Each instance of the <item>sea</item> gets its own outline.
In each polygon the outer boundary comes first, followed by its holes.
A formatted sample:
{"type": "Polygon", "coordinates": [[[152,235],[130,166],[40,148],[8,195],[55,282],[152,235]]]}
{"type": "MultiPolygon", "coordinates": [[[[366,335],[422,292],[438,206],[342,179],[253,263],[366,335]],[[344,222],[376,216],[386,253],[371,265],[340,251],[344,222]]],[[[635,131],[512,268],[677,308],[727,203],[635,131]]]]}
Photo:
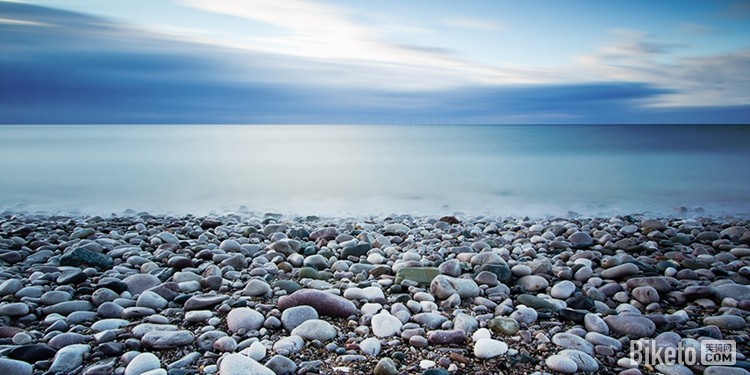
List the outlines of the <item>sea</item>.
{"type": "Polygon", "coordinates": [[[452,214],[545,217],[645,214],[656,216],[747,216],[750,211],[750,126],[685,125],[243,125],[0,125],[0,211],[80,215],[120,215],[138,212],[175,215],[217,215],[235,213],[271,213],[332,217],[452,214]]]}

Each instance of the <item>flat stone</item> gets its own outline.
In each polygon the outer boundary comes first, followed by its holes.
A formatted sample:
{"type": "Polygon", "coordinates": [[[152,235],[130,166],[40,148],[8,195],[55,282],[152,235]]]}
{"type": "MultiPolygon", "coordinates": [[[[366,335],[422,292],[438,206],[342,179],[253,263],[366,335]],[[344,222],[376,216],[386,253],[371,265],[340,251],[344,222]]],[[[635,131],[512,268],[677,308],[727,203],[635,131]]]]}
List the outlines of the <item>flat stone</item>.
{"type": "Polygon", "coordinates": [[[250,308],[243,307],[241,308],[235,308],[230,311],[226,319],[229,330],[236,334],[241,330],[246,331],[244,332],[258,330],[263,324],[265,318],[262,314],[250,308]]]}
{"type": "Polygon", "coordinates": [[[111,268],[113,264],[113,260],[110,256],[83,248],[76,248],[71,251],[65,253],[60,257],[59,262],[61,266],[74,266],[72,267],[89,266],[94,267],[100,270],[106,270],[111,268]]]}
{"type": "Polygon", "coordinates": [[[558,355],[568,358],[572,360],[576,363],[578,373],[579,372],[591,372],[595,373],[599,370],[599,366],[597,361],[590,355],[581,351],[577,350],[570,349],[566,349],[559,352],[558,355]]]}
{"type": "Polygon", "coordinates": [[[596,332],[605,335],[609,335],[609,327],[603,319],[599,316],[595,314],[589,313],[584,316],[584,325],[586,329],[590,332],[596,332]]]}
{"type": "Polygon", "coordinates": [[[319,340],[324,342],[333,339],[337,334],[336,328],[326,321],[318,319],[312,319],[304,322],[291,331],[291,335],[297,335],[309,341],[315,340],[319,340]]]}
{"type": "Polygon", "coordinates": [[[444,275],[439,275],[434,278],[430,284],[430,291],[436,298],[444,300],[457,293],[461,299],[473,298],[479,295],[480,289],[478,285],[473,280],[469,279],[456,278],[444,275]]]}
{"type": "Polygon", "coordinates": [[[550,295],[554,298],[565,300],[569,297],[576,291],[576,287],[574,283],[568,280],[563,281],[559,282],[552,287],[550,291],[550,295]]]}
{"type": "Polygon", "coordinates": [[[60,349],[54,357],[52,364],[48,370],[53,373],[59,372],[66,373],[70,373],[83,363],[83,356],[90,351],[89,345],[83,344],[78,344],[74,345],[70,345],[60,349]]]}
{"type": "Polygon", "coordinates": [[[396,278],[395,283],[399,285],[402,281],[407,280],[413,281],[421,285],[429,285],[435,277],[441,274],[440,269],[433,267],[403,267],[396,272],[396,278]]]}
{"type": "Polygon", "coordinates": [[[127,290],[134,296],[140,294],[146,290],[161,284],[161,282],[158,277],[150,274],[135,274],[127,277],[122,281],[127,285],[127,290]]]}
{"type": "Polygon", "coordinates": [[[146,372],[152,370],[161,368],[161,363],[158,357],[151,353],[141,353],[131,360],[125,368],[124,375],[140,375],[146,372]]]}
{"type": "Polygon", "coordinates": [[[228,299],[230,296],[222,295],[201,294],[199,295],[195,295],[189,298],[185,303],[183,307],[186,311],[195,310],[203,310],[212,308],[222,302],[228,299]]]}
{"type": "Polygon", "coordinates": [[[705,317],[703,320],[703,324],[707,326],[710,325],[715,325],[721,329],[728,330],[743,330],[746,325],[746,321],[742,317],[735,315],[730,315],[725,315],[713,316],[705,317]]]}
{"type": "Polygon", "coordinates": [[[575,362],[569,358],[559,355],[552,355],[545,360],[545,363],[550,370],[561,373],[566,374],[572,374],[576,372],[578,368],[575,362]]]}
{"type": "Polygon", "coordinates": [[[744,285],[732,283],[718,285],[714,287],[715,292],[715,296],[719,302],[726,298],[732,298],[738,301],[746,300],[750,300],[750,285],[744,285]]]}
{"type": "Polygon", "coordinates": [[[297,364],[292,360],[284,356],[280,355],[275,355],[266,362],[265,366],[275,373],[277,375],[295,375],[297,370],[297,364]]]}
{"type": "Polygon", "coordinates": [[[642,286],[634,288],[631,292],[631,296],[636,300],[642,304],[645,305],[656,302],[659,302],[660,298],[658,292],[653,287],[649,286],[642,286]]]}
{"type": "Polygon", "coordinates": [[[668,278],[664,277],[656,276],[654,277],[646,277],[632,278],[628,280],[626,284],[629,289],[632,290],[638,287],[644,286],[648,286],[652,287],[660,294],[664,294],[668,293],[672,291],[672,287],[670,283],[668,278]]]}
{"type": "Polygon", "coordinates": [[[14,278],[3,281],[0,285],[0,297],[14,294],[21,290],[24,286],[22,282],[17,279],[14,278]]]}
{"type": "Polygon", "coordinates": [[[381,359],[380,359],[374,369],[373,374],[376,375],[394,375],[398,374],[398,367],[392,359],[386,357],[381,359]]]}
{"type": "Polygon", "coordinates": [[[10,359],[0,358],[0,373],[11,375],[32,375],[33,371],[33,367],[31,364],[21,361],[10,359]]]}
{"type": "Polygon", "coordinates": [[[400,320],[383,309],[379,314],[374,315],[371,321],[372,331],[375,336],[380,337],[389,337],[397,335],[401,329],[403,324],[400,320]]]}
{"type": "Polygon", "coordinates": [[[528,275],[522,277],[517,280],[517,284],[523,287],[526,291],[531,292],[536,292],[543,291],[549,286],[549,282],[544,278],[540,276],[536,275],[528,275]]]}
{"type": "Polygon", "coordinates": [[[279,298],[278,304],[278,308],[283,311],[288,308],[301,305],[307,305],[313,307],[321,316],[340,317],[347,317],[357,314],[358,310],[352,302],[340,296],[325,292],[312,289],[303,289],[295,292],[290,295],[279,298]]]}
{"type": "Polygon", "coordinates": [[[221,375],[244,375],[248,374],[267,375],[276,375],[273,371],[257,362],[251,358],[241,354],[233,353],[222,358],[219,367],[219,371],[221,375]]]}
{"type": "Polygon", "coordinates": [[[430,344],[435,345],[448,345],[452,344],[457,345],[461,345],[465,344],[466,338],[466,333],[462,330],[437,330],[428,332],[428,340],[430,344]]]}
{"type": "Polygon", "coordinates": [[[310,306],[304,305],[289,308],[283,311],[280,319],[283,327],[287,330],[291,332],[295,328],[304,322],[308,320],[314,319],[318,319],[319,315],[317,311],[310,306]]]}
{"type": "Polygon", "coordinates": [[[159,350],[164,349],[169,349],[181,346],[192,344],[195,338],[192,332],[184,330],[179,330],[177,331],[152,331],[145,334],[141,339],[141,344],[148,349],[155,349],[159,350]]]}
{"type": "Polygon", "coordinates": [[[609,327],[611,332],[621,335],[626,335],[632,338],[636,338],[649,337],[653,335],[656,329],[655,323],[646,317],[635,315],[612,315],[606,317],[603,319],[609,327]]]}
{"type": "Polygon", "coordinates": [[[552,338],[552,342],[557,345],[566,349],[572,349],[579,350],[585,353],[590,355],[594,355],[594,346],[583,338],[574,334],[566,332],[562,332],[555,334],[552,338]]]}
{"type": "Polygon", "coordinates": [[[57,351],[57,350],[46,344],[42,343],[24,345],[13,348],[8,352],[8,357],[29,363],[33,363],[46,360],[53,358],[57,351]]]}
{"type": "Polygon", "coordinates": [[[638,266],[632,263],[625,263],[603,270],[599,276],[603,279],[619,280],[626,277],[636,275],[640,273],[638,266]]]}
{"type": "Polygon", "coordinates": [[[248,282],[243,291],[242,294],[246,296],[250,296],[255,297],[264,295],[271,291],[271,288],[269,284],[262,280],[257,279],[253,279],[248,282]]]}
{"type": "Polygon", "coordinates": [[[154,310],[159,311],[167,307],[168,301],[158,294],[152,291],[146,290],[141,293],[136,302],[136,307],[143,307],[150,308],[154,310]]]}
{"type": "Polygon", "coordinates": [[[27,315],[30,311],[29,307],[26,303],[18,302],[13,303],[9,303],[0,305],[0,316],[16,317],[21,316],[27,315]]]}
{"type": "Polygon", "coordinates": [[[568,237],[568,241],[571,243],[571,247],[575,249],[585,249],[593,246],[593,240],[590,235],[584,232],[579,231],[572,234],[568,237]]]}
{"type": "Polygon", "coordinates": [[[476,358],[484,359],[493,358],[505,354],[508,350],[508,345],[502,341],[496,340],[489,338],[483,338],[478,340],[477,340],[474,346],[474,354],[476,358]]]}

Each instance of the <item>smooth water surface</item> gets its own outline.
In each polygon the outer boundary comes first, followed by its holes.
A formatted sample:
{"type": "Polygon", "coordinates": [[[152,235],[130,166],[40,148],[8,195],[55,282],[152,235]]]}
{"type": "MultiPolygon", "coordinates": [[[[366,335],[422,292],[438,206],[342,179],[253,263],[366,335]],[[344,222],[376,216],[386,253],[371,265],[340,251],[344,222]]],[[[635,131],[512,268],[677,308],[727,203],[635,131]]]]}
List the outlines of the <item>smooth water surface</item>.
{"type": "Polygon", "coordinates": [[[588,215],[641,212],[668,215],[685,206],[689,213],[741,214],[750,212],[750,126],[501,126],[227,125],[81,125],[44,126],[0,126],[0,208],[20,211],[79,212],[89,214],[121,213],[126,209],[156,213],[199,214],[249,211],[328,215],[446,214],[459,211],[471,214],[522,215],[562,215],[570,211],[588,215]]]}

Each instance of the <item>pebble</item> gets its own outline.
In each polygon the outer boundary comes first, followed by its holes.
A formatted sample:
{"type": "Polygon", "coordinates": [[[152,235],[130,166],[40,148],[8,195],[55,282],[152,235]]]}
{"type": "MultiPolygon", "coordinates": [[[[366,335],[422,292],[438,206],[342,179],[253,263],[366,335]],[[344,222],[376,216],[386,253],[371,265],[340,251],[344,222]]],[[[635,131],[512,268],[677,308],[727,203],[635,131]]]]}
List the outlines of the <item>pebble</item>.
{"type": "Polygon", "coordinates": [[[334,317],[346,317],[357,314],[357,308],[352,302],[342,297],[333,294],[311,289],[301,289],[287,296],[282,296],[278,302],[278,308],[283,311],[288,308],[301,305],[307,305],[312,307],[317,311],[319,315],[334,317]]]}
{"type": "MultiPolygon", "coordinates": [[[[658,344],[671,347],[688,337],[730,338],[746,330],[750,296],[750,234],[746,220],[730,218],[670,219],[652,220],[639,214],[595,219],[540,219],[461,216],[445,219],[399,215],[386,220],[303,217],[292,218],[277,214],[257,215],[241,210],[236,214],[206,218],[136,214],[120,217],[53,217],[42,214],[2,214],[0,257],[5,266],[0,269],[0,338],[6,345],[0,360],[0,370],[24,374],[61,369],[60,373],[107,374],[188,375],[200,367],[205,374],[246,373],[290,374],[370,371],[377,374],[420,373],[426,374],[479,373],[506,354],[518,373],[561,369],[580,373],[640,374],[639,366],[615,359],[627,357],[629,340],[655,336],[658,344]],[[524,347],[541,349],[527,354],[524,347]]],[[[663,373],[682,373],[684,366],[656,367],[663,373]]]]}
{"type": "Polygon", "coordinates": [[[474,354],[476,358],[484,359],[493,358],[505,354],[508,350],[508,345],[502,341],[496,340],[489,338],[481,338],[475,342],[474,349],[474,354]]]}
{"type": "Polygon", "coordinates": [[[327,341],[333,339],[337,333],[335,328],[329,323],[323,320],[317,319],[312,319],[304,322],[292,330],[290,334],[299,336],[307,340],[312,341],[312,340],[327,341]]]}
{"type": "Polygon", "coordinates": [[[746,326],[746,321],[742,317],[734,315],[722,315],[718,316],[711,316],[703,318],[703,325],[715,325],[721,329],[728,330],[743,330],[746,326]]]}
{"type": "Polygon", "coordinates": [[[159,350],[164,349],[169,349],[181,346],[192,344],[195,338],[192,332],[184,330],[180,330],[176,331],[152,331],[145,334],[141,339],[141,344],[146,348],[159,350]]]}
{"type": "Polygon", "coordinates": [[[538,292],[543,291],[549,286],[549,282],[544,278],[540,276],[536,275],[528,275],[524,276],[517,280],[517,284],[521,286],[528,292],[538,292]]]}
{"type": "Polygon", "coordinates": [[[70,373],[83,363],[83,356],[91,350],[88,344],[78,344],[66,346],[58,350],[54,357],[52,364],[49,369],[50,372],[55,373],[55,372],[70,373]]]}
{"type": "Polygon", "coordinates": [[[222,358],[219,367],[219,371],[221,375],[244,375],[248,374],[261,375],[275,375],[275,373],[270,369],[264,366],[252,359],[244,355],[236,353],[231,353],[222,358]]]}
{"type": "Polygon", "coordinates": [[[649,337],[653,335],[656,329],[654,322],[647,318],[642,316],[630,315],[612,315],[604,318],[604,320],[610,329],[610,331],[620,335],[624,335],[635,338],[649,337]]]}
{"type": "Polygon", "coordinates": [[[552,287],[550,291],[550,295],[554,298],[561,299],[567,299],[576,291],[576,287],[574,283],[568,280],[564,280],[556,284],[552,287]]]}
{"type": "Polygon", "coordinates": [[[260,313],[250,308],[244,307],[232,309],[226,317],[227,326],[231,332],[236,333],[242,331],[248,331],[259,330],[266,318],[260,313]]]}
{"type": "Polygon", "coordinates": [[[545,363],[550,370],[565,374],[572,374],[576,372],[578,368],[575,362],[571,359],[564,356],[555,354],[546,358],[545,363]]]}
{"type": "Polygon", "coordinates": [[[373,316],[371,321],[372,331],[374,335],[380,338],[389,337],[397,335],[401,329],[402,325],[402,321],[387,312],[388,311],[383,310],[380,313],[373,316]]]}
{"type": "Polygon", "coordinates": [[[3,358],[0,358],[0,371],[4,374],[11,375],[32,375],[33,371],[33,367],[31,364],[21,361],[3,358]]]}
{"type": "Polygon", "coordinates": [[[479,295],[480,289],[475,280],[458,278],[443,275],[439,275],[434,277],[430,285],[430,291],[437,299],[444,300],[450,297],[451,295],[456,294],[462,299],[473,298],[479,295]]]}
{"type": "Polygon", "coordinates": [[[161,363],[158,357],[151,353],[141,353],[131,360],[125,368],[124,375],[140,375],[146,372],[152,370],[161,368],[161,363]]]}

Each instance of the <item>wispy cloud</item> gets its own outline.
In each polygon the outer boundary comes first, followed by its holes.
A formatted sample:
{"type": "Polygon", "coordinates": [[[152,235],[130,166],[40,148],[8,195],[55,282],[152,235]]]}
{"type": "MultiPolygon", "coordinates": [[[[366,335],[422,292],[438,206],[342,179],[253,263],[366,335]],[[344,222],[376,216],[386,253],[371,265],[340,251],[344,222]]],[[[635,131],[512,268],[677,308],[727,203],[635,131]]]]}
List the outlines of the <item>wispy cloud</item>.
{"type": "MultiPolygon", "coordinates": [[[[270,2],[261,0],[215,0],[211,1],[183,0],[185,4],[204,11],[244,18],[276,27],[278,33],[261,38],[254,38],[246,43],[241,41],[232,42],[232,47],[249,49],[307,59],[333,61],[338,64],[349,64],[369,69],[377,79],[365,82],[374,85],[391,85],[403,88],[422,88],[427,89],[455,87],[470,84],[509,84],[541,82],[536,75],[519,70],[482,65],[463,60],[448,51],[431,48],[414,48],[387,41],[382,30],[354,22],[350,13],[343,8],[300,0],[278,0],[270,2]],[[383,74],[399,76],[399,80],[382,80],[383,74]]],[[[228,45],[226,40],[216,41],[223,45],[228,45]]]]}
{"type": "Polygon", "coordinates": [[[676,57],[670,52],[688,47],[683,45],[662,42],[653,36],[632,30],[614,30],[615,40],[599,49],[596,53],[577,57],[578,71],[589,73],[588,79],[592,80],[611,79],[628,82],[649,82],[656,86],[668,89],[670,93],[657,97],[643,105],[654,106],[682,107],[691,106],[729,106],[750,104],[750,77],[747,73],[750,69],[750,50],[741,50],[736,52],[710,56],[676,57]]]}
{"type": "Polygon", "coordinates": [[[446,25],[455,27],[485,31],[500,31],[507,30],[507,25],[500,22],[482,19],[475,18],[461,17],[451,18],[445,20],[444,23],[446,25]]]}

